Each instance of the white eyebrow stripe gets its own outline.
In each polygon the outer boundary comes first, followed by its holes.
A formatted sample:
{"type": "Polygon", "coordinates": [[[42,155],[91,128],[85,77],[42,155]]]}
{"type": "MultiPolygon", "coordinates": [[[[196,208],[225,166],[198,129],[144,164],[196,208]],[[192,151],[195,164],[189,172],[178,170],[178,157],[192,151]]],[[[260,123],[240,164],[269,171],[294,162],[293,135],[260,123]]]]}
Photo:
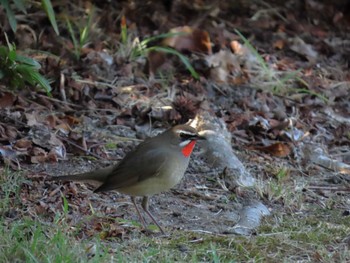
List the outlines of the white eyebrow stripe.
{"type": "Polygon", "coordinates": [[[179,134],[182,133],[189,135],[191,135],[195,136],[196,134],[192,132],[189,131],[179,130],[174,131],[179,134]]]}

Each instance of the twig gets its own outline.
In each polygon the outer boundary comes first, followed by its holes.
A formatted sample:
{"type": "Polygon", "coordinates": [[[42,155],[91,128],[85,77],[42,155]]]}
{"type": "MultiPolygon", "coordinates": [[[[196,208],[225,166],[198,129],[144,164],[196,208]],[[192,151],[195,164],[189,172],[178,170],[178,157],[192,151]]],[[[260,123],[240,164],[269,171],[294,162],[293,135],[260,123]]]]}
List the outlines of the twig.
{"type": "Polygon", "coordinates": [[[80,105],[75,104],[65,101],[61,100],[46,96],[41,94],[37,94],[37,96],[42,97],[49,100],[62,104],[65,104],[73,107],[77,107],[83,109],[84,107],[80,105]]]}
{"type": "MultiPolygon", "coordinates": [[[[227,237],[227,235],[216,233],[209,231],[203,230],[197,229],[199,230],[188,230],[188,232],[200,233],[212,235],[216,236],[227,237]]],[[[200,242],[200,240],[195,240],[193,241],[189,241],[192,242],[200,242]]]]}
{"type": "Polygon", "coordinates": [[[311,190],[320,190],[337,191],[346,192],[350,192],[350,187],[341,187],[333,186],[335,187],[331,186],[309,186],[306,188],[304,189],[311,190]]]}
{"type": "Polygon", "coordinates": [[[56,135],[59,139],[64,141],[69,144],[72,145],[77,148],[83,151],[88,155],[90,155],[98,159],[105,159],[100,156],[88,151],[82,147],[68,139],[58,135],[56,135]]]}

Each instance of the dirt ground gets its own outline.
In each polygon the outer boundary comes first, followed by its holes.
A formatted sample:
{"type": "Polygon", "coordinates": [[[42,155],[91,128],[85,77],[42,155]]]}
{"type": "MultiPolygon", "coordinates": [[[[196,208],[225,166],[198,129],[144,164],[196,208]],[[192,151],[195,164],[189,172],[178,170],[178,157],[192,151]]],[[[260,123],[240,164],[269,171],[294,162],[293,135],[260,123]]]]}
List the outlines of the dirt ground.
{"type": "MultiPolygon", "coordinates": [[[[92,185],[70,182],[60,183],[49,181],[50,176],[79,173],[115,163],[144,139],[177,124],[186,122],[200,116],[211,116],[203,122],[218,138],[225,137],[224,143],[240,161],[255,183],[251,188],[237,184],[237,173],[225,171],[231,164],[225,159],[227,147],[214,149],[223,165],[219,166],[206,158],[201,145],[197,145],[184,179],[173,190],[151,197],[151,210],[168,233],[188,233],[237,238],[233,228],[240,220],[245,207],[259,202],[271,212],[247,232],[250,239],[244,246],[249,251],[261,251],[261,247],[248,247],[253,238],[265,237],[266,256],[261,258],[275,260],[270,254],[291,249],[287,262],[293,262],[293,256],[301,252],[299,260],[350,262],[348,224],[350,205],[350,92],[349,49],[350,6],[347,1],[264,1],[195,1],[194,5],[180,1],[104,1],[71,3],[68,8],[53,1],[56,14],[68,15],[78,36],[92,15],[88,41],[78,48],[72,39],[72,35],[61,20],[61,35],[57,36],[44,16],[36,16],[30,21],[21,19],[17,33],[8,33],[10,40],[17,44],[17,50],[38,59],[42,66],[40,73],[51,80],[51,94],[30,87],[14,91],[9,89],[10,81],[0,85],[0,150],[2,163],[14,171],[21,171],[24,178],[19,193],[10,192],[11,198],[19,198],[20,204],[13,205],[1,212],[8,224],[27,217],[48,224],[60,224],[59,215],[65,214],[64,220],[78,241],[99,236],[103,241],[115,238],[141,240],[144,233],[129,197],[115,192],[94,194],[92,185]],[[175,29],[180,35],[149,39],[175,29]],[[138,49],[135,41],[148,40],[148,49],[138,49]],[[288,232],[288,238],[266,241],[272,236],[288,232]],[[191,71],[181,54],[187,57],[199,77],[191,71]],[[322,234],[322,230],[331,237],[332,231],[339,231],[328,241],[322,234]],[[163,51],[170,45],[176,52],[163,51]],[[224,124],[220,129],[214,123],[224,124]],[[127,38],[123,38],[125,27],[127,38]]],[[[6,42],[1,35],[1,45],[6,42]]],[[[230,260],[228,253],[224,260],[230,260]]]]}

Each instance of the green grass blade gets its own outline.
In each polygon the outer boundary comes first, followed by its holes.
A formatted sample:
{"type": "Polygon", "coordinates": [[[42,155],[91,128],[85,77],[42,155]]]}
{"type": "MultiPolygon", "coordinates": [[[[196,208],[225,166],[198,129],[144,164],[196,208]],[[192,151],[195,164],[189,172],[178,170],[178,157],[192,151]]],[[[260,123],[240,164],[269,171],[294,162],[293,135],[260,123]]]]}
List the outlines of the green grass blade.
{"type": "Polygon", "coordinates": [[[64,195],[62,193],[63,205],[63,211],[65,215],[67,215],[69,211],[69,206],[68,201],[64,195]]]}
{"type": "Polygon", "coordinates": [[[14,3],[16,7],[20,10],[25,14],[27,14],[24,2],[23,0],[13,0],[14,3]]]}
{"type": "Polygon", "coordinates": [[[85,45],[87,41],[88,37],[89,29],[87,25],[82,31],[80,37],[80,45],[81,47],[85,45]]]}
{"type": "Polygon", "coordinates": [[[69,33],[70,33],[71,39],[72,39],[75,51],[75,54],[78,60],[80,58],[80,54],[79,45],[73,29],[72,25],[69,20],[70,19],[66,18],[66,21],[69,33]]]}
{"type": "Polygon", "coordinates": [[[80,34],[80,47],[82,47],[88,42],[89,36],[90,31],[94,15],[94,11],[95,11],[94,7],[92,7],[90,13],[89,11],[88,20],[85,27],[83,29],[80,34]]]}
{"type": "Polygon", "coordinates": [[[294,90],[300,93],[303,93],[312,95],[317,97],[323,101],[325,103],[329,102],[328,101],[328,98],[323,95],[316,92],[312,91],[308,89],[299,88],[294,90]]]}
{"type": "Polygon", "coordinates": [[[15,61],[21,63],[34,67],[36,69],[40,69],[41,67],[40,62],[39,64],[36,60],[29,57],[22,56],[17,54],[16,59],[15,57],[15,61]]]}
{"type": "Polygon", "coordinates": [[[15,63],[16,59],[17,59],[17,55],[15,50],[9,50],[8,54],[7,55],[8,60],[12,63],[10,64],[15,63]]]}
{"type": "Polygon", "coordinates": [[[43,88],[49,95],[51,91],[51,87],[48,81],[33,67],[26,65],[18,65],[16,68],[16,69],[21,75],[23,79],[24,80],[30,84],[33,85],[37,84],[42,88],[43,88]]]}
{"type": "Polygon", "coordinates": [[[175,32],[171,33],[167,33],[159,34],[159,35],[147,38],[142,41],[141,40],[141,45],[146,46],[147,46],[148,43],[156,40],[161,39],[169,38],[182,35],[186,35],[191,34],[188,32],[175,32]]]}
{"type": "Polygon", "coordinates": [[[39,86],[45,90],[48,95],[50,95],[52,89],[47,79],[44,77],[38,72],[34,72],[32,75],[32,77],[39,86]]]}
{"type": "Polygon", "coordinates": [[[7,17],[11,28],[13,32],[16,32],[17,26],[17,22],[14,13],[9,4],[9,1],[7,0],[1,0],[1,4],[4,8],[6,12],[7,17]]]}
{"type": "Polygon", "coordinates": [[[27,65],[17,65],[16,70],[19,73],[21,77],[18,78],[20,78],[32,85],[35,85],[35,82],[32,76],[34,71],[35,70],[31,67],[27,65]]]}
{"type": "Polygon", "coordinates": [[[125,16],[122,16],[121,23],[121,40],[123,44],[126,44],[128,39],[128,33],[127,29],[126,20],[125,16]]]}
{"type": "Polygon", "coordinates": [[[256,57],[259,61],[259,64],[263,67],[266,72],[269,70],[268,66],[264,60],[258,52],[252,45],[247,38],[246,38],[236,29],[235,28],[235,33],[239,35],[239,36],[243,41],[244,43],[251,51],[256,57]]]}
{"type": "Polygon", "coordinates": [[[162,52],[175,55],[180,58],[180,59],[187,69],[195,79],[199,79],[199,75],[198,74],[192,66],[188,58],[179,52],[171,48],[156,46],[148,48],[147,47],[147,51],[155,51],[162,52]]]}
{"type": "Polygon", "coordinates": [[[51,23],[52,26],[57,35],[59,35],[59,32],[56,20],[54,11],[50,0],[42,0],[42,4],[43,8],[47,14],[51,23]]]}

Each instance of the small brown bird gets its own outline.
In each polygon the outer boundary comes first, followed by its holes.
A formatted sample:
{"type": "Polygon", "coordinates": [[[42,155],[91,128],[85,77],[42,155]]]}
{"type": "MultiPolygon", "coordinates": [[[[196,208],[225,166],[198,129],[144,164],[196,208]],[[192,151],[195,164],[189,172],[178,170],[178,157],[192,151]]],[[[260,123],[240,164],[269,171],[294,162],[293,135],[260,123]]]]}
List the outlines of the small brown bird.
{"type": "Polygon", "coordinates": [[[197,141],[205,138],[200,136],[195,129],[188,125],[177,125],[157,136],[147,139],[126,155],[118,164],[90,172],[80,174],[54,177],[50,180],[63,181],[71,180],[76,181],[94,181],[101,184],[94,192],[115,190],[124,194],[130,195],[139,217],[144,228],[146,229],[146,224],[136,204],[135,199],[136,196],[143,196],[142,207],[145,212],[158,227],[163,234],[165,234],[162,228],[150,212],[148,202],[150,196],[170,189],[180,182],[188,166],[191,154],[197,141]]]}

